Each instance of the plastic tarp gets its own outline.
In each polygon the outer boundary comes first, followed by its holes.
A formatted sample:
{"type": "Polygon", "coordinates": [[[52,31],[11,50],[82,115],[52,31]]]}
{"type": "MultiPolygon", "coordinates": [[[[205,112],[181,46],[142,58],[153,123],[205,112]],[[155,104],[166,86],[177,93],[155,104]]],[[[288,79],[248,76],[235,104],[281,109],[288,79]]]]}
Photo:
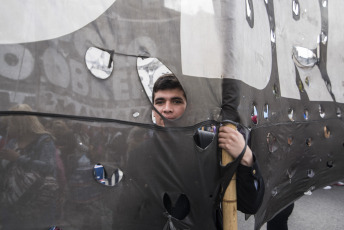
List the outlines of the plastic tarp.
{"type": "Polygon", "coordinates": [[[236,120],[251,130],[250,146],[257,158],[265,181],[265,193],[263,203],[255,217],[256,230],[282,209],[308,192],[343,178],[344,171],[342,110],[344,112],[343,77],[343,40],[341,33],[344,4],[340,0],[270,1],[229,1],[194,0],[190,1],[154,0],[147,1],[127,0],[87,2],[72,1],[57,3],[49,1],[4,1],[0,10],[0,82],[1,148],[17,150],[22,154],[17,161],[1,159],[0,170],[1,186],[0,229],[34,229],[58,226],[64,229],[167,229],[171,221],[176,229],[215,229],[212,213],[215,189],[219,178],[216,137],[206,149],[196,146],[193,137],[197,129],[210,125],[218,126],[223,119],[236,120]],[[138,74],[143,71],[151,79],[158,75],[157,67],[140,69],[139,61],[143,58],[155,58],[176,75],[185,90],[188,100],[186,111],[181,118],[167,123],[167,127],[158,127],[152,121],[152,105],[138,74]],[[31,146],[18,146],[15,140],[31,129],[38,129],[39,137],[31,141],[31,146]],[[99,163],[105,170],[109,181],[97,181],[94,177],[94,167],[99,163]],[[174,217],[172,208],[189,207],[182,216],[174,217]],[[10,109],[19,104],[28,104],[31,109],[10,109]],[[95,77],[99,71],[107,76],[102,79],[95,77]],[[98,58],[88,59],[89,51],[98,58]]]}

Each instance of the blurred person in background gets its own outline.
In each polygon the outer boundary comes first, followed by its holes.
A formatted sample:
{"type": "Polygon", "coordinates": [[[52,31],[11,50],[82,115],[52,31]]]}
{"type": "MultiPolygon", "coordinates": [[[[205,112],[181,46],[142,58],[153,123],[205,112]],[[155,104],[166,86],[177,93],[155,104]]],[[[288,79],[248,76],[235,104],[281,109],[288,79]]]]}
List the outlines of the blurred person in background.
{"type": "MultiPolygon", "coordinates": [[[[51,226],[59,214],[56,207],[58,201],[59,187],[56,177],[56,150],[53,137],[40,122],[36,116],[26,115],[14,115],[3,118],[7,128],[7,142],[0,152],[1,166],[3,168],[0,178],[1,178],[0,185],[2,189],[0,196],[0,213],[2,229],[19,229],[22,225],[27,229],[33,229],[39,226],[51,226]]],[[[10,109],[10,111],[23,111],[32,112],[31,107],[25,104],[18,104],[10,109]]]]}

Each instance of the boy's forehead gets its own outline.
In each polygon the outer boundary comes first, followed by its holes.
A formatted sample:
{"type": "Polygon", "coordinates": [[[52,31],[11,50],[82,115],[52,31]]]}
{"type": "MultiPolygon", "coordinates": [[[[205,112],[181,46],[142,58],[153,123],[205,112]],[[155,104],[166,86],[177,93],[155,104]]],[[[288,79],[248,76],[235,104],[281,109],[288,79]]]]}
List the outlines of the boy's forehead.
{"type": "Polygon", "coordinates": [[[174,89],[158,90],[159,91],[155,92],[155,99],[160,98],[172,98],[179,97],[185,100],[184,91],[178,88],[176,88],[174,89]]]}

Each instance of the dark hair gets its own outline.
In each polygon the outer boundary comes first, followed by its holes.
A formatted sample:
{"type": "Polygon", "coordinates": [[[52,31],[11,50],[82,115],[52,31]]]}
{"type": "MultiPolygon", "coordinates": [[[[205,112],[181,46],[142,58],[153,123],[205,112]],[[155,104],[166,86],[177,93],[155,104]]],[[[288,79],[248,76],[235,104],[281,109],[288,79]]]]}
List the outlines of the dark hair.
{"type": "Polygon", "coordinates": [[[153,92],[152,99],[153,97],[153,102],[154,104],[155,93],[161,90],[175,89],[179,89],[182,90],[185,98],[186,100],[186,95],[184,90],[182,86],[179,81],[174,74],[164,74],[158,78],[154,84],[153,88],[153,92]]]}

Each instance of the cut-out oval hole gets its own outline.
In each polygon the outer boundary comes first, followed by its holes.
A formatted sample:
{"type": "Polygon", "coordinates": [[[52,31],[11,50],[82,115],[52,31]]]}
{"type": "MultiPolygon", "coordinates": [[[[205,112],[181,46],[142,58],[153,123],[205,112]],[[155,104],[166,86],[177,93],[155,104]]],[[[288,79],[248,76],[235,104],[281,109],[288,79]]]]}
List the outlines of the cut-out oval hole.
{"type": "Polygon", "coordinates": [[[306,144],[307,146],[311,146],[312,144],[312,138],[307,138],[306,140],[306,144]]]}
{"type": "Polygon", "coordinates": [[[333,161],[327,161],[327,166],[328,168],[332,168],[333,166],[333,161]]]}
{"type": "Polygon", "coordinates": [[[329,93],[332,93],[332,86],[330,82],[329,81],[325,81],[325,84],[329,93]]]}
{"type": "Polygon", "coordinates": [[[193,136],[194,138],[195,144],[202,149],[204,149],[208,147],[212,142],[214,139],[216,132],[216,126],[214,125],[205,125],[207,126],[203,126],[197,129],[193,136]]]}
{"type": "Polygon", "coordinates": [[[113,60],[111,51],[102,50],[98,48],[94,47],[90,47],[87,51],[85,57],[86,66],[94,76],[100,79],[104,79],[108,78],[111,74],[113,70],[113,60]]]}
{"type": "Polygon", "coordinates": [[[324,126],[324,136],[326,139],[330,138],[330,131],[327,126],[324,126]]]}
{"type": "Polygon", "coordinates": [[[322,5],[323,7],[327,7],[327,0],[322,0],[322,5]]]}
{"type": "Polygon", "coordinates": [[[308,169],[307,171],[307,175],[309,178],[313,178],[315,175],[314,171],[312,169],[308,169]]]}
{"type": "Polygon", "coordinates": [[[298,0],[293,0],[292,5],[293,16],[294,20],[299,20],[300,18],[300,5],[298,0]]]}
{"type": "Polygon", "coordinates": [[[176,76],[162,63],[158,59],[154,58],[137,58],[137,67],[139,76],[143,87],[149,100],[153,103],[155,110],[152,111],[152,122],[160,126],[165,126],[166,120],[174,120],[180,118],[184,113],[186,108],[187,102],[186,95],[184,90],[181,84],[176,76]]]}
{"type": "Polygon", "coordinates": [[[276,98],[279,97],[279,90],[277,85],[275,84],[274,83],[273,90],[273,94],[276,98]]]}
{"type": "Polygon", "coordinates": [[[253,28],[254,26],[254,11],[253,4],[252,0],[246,0],[246,19],[250,27],[253,28]]]}
{"type": "Polygon", "coordinates": [[[251,112],[251,119],[253,123],[253,124],[257,125],[258,123],[258,114],[257,109],[255,105],[253,105],[253,108],[251,112]]]}
{"type": "Polygon", "coordinates": [[[307,109],[305,109],[304,112],[304,119],[307,120],[309,119],[309,113],[307,109]]]}
{"type": "Polygon", "coordinates": [[[182,220],[189,214],[190,210],[190,204],[189,200],[185,194],[178,194],[174,196],[172,196],[172,200],[169,194],[165,193],[163,197],[163,203],[166,210],[171,216],[179,220],[182,220]],[[172,202],[173,200],[173,204],[172,202]]]}
{"type": "Polygon", "coordinates": [[[160,126],[165,126],[165,124],[177,119],[181,117],[184,113],[186,109],[187,103],[186,95],[184,90],[182,86],[176,76],[172,74],[165,74],[158,78],[154,85],[153,90],[153,94],[152,98],[154,107],[154,110],[152,111],[155,123],[160,126]]]}
{"type": "Polygon", "coordinates": [[[138,74],[140,78],[142,85],[146,93],[146,94],[152,103],[152,101],[153,87],[156,80],[161,76],[165,74],[171,74],[172,72],[161,62],[156,58],[144,58],[138,57],[137,60],[137,66],[138,74]]]}
{"type": "Polygon", "coordinates": [[[270,33],[270,39],[272,43],[275,43],[276,41],[276,35],[274,30],[271,30],[270,33]]]}
{"type": "Polygon", "coordinates": [[[266,104],[264,106],[264,119],[268,119],[269,115],[269,106],[270,105],[266,104]]]}
{"type": "Polygon", "coordinates": [[[275,152],[278,148],[278,145],[276,137],[271,133],[268,133],[267,136],[267,141],[269,152],[271,153],[275,152]]]}
{"type": "Polygon", "coordinates": [[[294,120],[294,110],[291,108],[289,108],[288,111],[288,116],[289,120],[293,122],[294,120]]]}
{"type": "Polygon", "coordinates": [[[317,62],[318,59],[317,58],[316,54],[311,50],[307,48],[296,46],[294,46],[292,52],[292,58],[295,64],[296,65],[301,68],[310,68],[314,66],[317,62]]]}
{"type": "Polygon", "coordinates": [[[337,117],[340,118],[341,118],[342,115],[341,110],[338,106],[336,113],[337,117]]]}
{"type": "Polygon", "coordinates": [[[319,114],[321,118],[324,118],[325,116],[325,112],[324,108],[320,105],[319,106],[319,114]]]}
{"type": "Polygon", "coordinates": [[[99,163],[93,167],[93,175],[97,182],[98,182],[101,184],[108,186],[114,186],[118,184],[122,179],[123,177],[123,173],[120,169],[116,168],[113,170],[111,175],[108,175],[103,165],[99,163]]]}

